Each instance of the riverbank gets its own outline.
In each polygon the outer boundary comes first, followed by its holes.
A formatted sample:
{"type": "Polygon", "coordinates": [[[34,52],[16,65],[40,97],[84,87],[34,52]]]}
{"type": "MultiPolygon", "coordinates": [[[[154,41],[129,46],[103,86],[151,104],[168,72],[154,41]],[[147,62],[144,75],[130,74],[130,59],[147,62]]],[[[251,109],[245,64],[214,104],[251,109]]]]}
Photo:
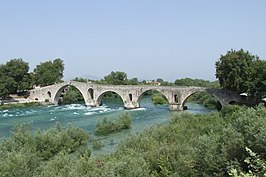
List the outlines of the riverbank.
{"type": "Polygon", "coordinates": [[[22,108],[31,107],[40,106],[44,104],[37,102],[28,102],[24,103],[14,102],[16,103],[12,103],[0,105],[0,109],[2,110],[16,108],[22,108]]]}

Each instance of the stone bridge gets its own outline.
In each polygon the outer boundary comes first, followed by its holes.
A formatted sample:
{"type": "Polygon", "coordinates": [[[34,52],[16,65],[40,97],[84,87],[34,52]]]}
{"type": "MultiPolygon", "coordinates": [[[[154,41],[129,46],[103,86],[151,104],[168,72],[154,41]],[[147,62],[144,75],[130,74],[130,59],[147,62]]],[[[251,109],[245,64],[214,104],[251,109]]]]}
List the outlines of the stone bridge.
{"type": "Polygon", "coordinates": [[[169,110],[183,110],[186,100],[192,95],[197,92],[207,92],[213,95],[221,104],[223,106],[232,102],[236,102],[240,103],[244,101],[243,100],[240,95],[235,92],[225,90],[204,88],[205,87],[189,87],[167,86],[160,86],[138,85],[103,85],[88,83],[79,82],[73,81],[69,81],[71,82],[66,82],[52,85],[31,90],[29,96],[30,101],[43,102],[49,102],[54,104],[58,104],[59,99],[64,89],[70,86],[73,86],[79,90],[82,95],[87,106],[95,107],[99,106],[104,95],[108,92],[114,92],[120,96],[123,102],[124,109],[134,109],[140,107],[140,101],[145,92],[152,90],[156,90],[160,92],[167,98],[169,105],[169,110]]]}

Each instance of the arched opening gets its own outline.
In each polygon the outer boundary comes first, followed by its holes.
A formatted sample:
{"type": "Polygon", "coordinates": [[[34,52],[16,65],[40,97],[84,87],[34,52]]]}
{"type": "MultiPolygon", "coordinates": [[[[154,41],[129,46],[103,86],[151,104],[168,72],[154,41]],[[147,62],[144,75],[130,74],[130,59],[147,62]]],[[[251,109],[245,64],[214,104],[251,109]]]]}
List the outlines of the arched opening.
{"type": "Polygon", "coordinates": [[[117,93],[113,91],[106,91],[102,93],[101,93],[99,97],[97,98],[97,102],[99,106],[105,106],[111,108],[119,108],[124,106],[124,102],[121,96],[117,93]]]}
{"type": "Polygon", "coordinates": [[[129,98],[131,102],[133,99],[132,94],[129,94],[129,98]]]}
{"type": "Polygon", "coordinates": [[[174,102],[177,103],[178,103],[178,95],[176,93],[174,96],[174,102]]]}
{"type": "Polygon", "coordinates": [[[49,97],[50,99],[51,97],[51,92],[49,90],[47,93],[49,97]]]}
{"type": "Polygon", "coordinates": [[[88,88],[88,91],[90,99],[94,99],[94,91],[91,87],[89,90],[88,88]]]}
{"type": "Polygon", "coordinates": [[[55,98],[55,102],[59,104],[59,105],[72,104],[85,104],[84,98],[82,94],[79,90],[79,89],[74,86],[70,85],[65,85],[67,86],[64,86],[57,91],[55,98]]]}
{"type": "Polygon", "coordinates": [[[38,101],[40,99],[36,98],[35,97],[35,101],[38,101]]]}
{"type": "Polygon", "coordinates": [[[158,90],[146,90],[139,96],[138,101],[140,107],[153,108],[151,107],[159,106],[166,107],[164,108],[168,109],[167,105],[169,104],[168,98],[166,96],[162,91],[158,90]]]}
{"type": "Polygon", "coordinates": [[[196,92],[190,95],[184,100],[183,104],[183,108],[184,110],[188,110],[192,112],[197,112],[201,113],[208,112],[215,110],[221,110],[222,106],[219,100],[216,98],[211,94],[207,92],[201,91],[197,92],[196,92]]]}

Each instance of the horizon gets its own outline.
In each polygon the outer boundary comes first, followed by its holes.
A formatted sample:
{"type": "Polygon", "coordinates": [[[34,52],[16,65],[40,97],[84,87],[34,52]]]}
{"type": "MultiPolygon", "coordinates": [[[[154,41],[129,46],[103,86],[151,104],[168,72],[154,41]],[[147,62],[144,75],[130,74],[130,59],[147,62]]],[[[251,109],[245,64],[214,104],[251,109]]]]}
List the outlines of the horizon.
{"type": "Polygon", "coordinates": [[[1,2],[0,13],[1,17],[0,42],[0,64],[15,58],[20,58],[29,63],[31,72],[38,63],[61,58],[65,63],[64,80],[88,75],[102,78],[112,71],[121,71],[127,73],[128,78],[137,78],[141,80],[154,80],[161,78],[165,81],[173,82],[177,79],[185,78],[200,79],[212,81],[217,80],[215,76],[215,62],[230,49],[238,50],[242,48],[246,51],[258,56],[262,59],[266,59],[266,30],[265,13],[266,0],[252,1],[242,0],[215,2],[208,0],[190,2],[170,0],[162,2],[157,0],[137,1],[127,1],[115,0],[111,2],[107,1],[62,1],[64,0],[39,2],[31,0],[21,1],[14,1],[1,2]]]}

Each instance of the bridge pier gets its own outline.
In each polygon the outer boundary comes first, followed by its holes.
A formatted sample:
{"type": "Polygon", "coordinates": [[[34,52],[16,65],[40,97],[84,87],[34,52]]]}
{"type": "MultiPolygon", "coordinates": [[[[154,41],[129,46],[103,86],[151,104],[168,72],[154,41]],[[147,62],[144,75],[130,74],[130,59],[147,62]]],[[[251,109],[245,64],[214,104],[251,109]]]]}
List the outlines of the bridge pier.
{"type": "Polygon", "coordinates": [[[169,104],[169,110],[172,111],[182,111],[183,109],[183,108],[182,104],[178,104],[174,103],[176,104],[169,104]]]}
{"type": "Polygon", "coordinates": [[[124,109],[135,109],[139,108],[139,105],[134,103],[135,102],[127,102],[129,103],[124,103],[124,109]]]}
{"type": "Polygon", "coordinates": [[[86,103],[86,106],[91,107],[97,107],[97,105],[94,100],[90,100],[86,101],[85,105],[86,103]]]}

